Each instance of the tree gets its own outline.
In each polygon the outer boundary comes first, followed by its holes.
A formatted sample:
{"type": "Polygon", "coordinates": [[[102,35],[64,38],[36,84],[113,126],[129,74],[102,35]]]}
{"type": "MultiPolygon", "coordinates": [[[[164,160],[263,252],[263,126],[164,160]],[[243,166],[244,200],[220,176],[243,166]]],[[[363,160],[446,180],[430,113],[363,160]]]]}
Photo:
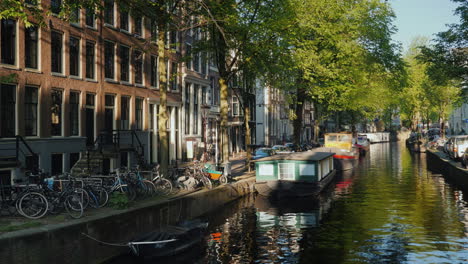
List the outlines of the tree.
{"type": "MultiPolygon", "coordinates": [[[[389,73],[398,68],[399,62],[398,46],[391,44],[392,25],[393,13],[388,4],[377,1],[329,2],[331,1],[300,1],[290,0],[290,6],[295,15],[294,28],[292,33],[290,44],[293,50],[291,54],[295,65],[296,79],[298,100],[296,102],[295,130],[300,129],[299,125],[302,121],[300,114],[304,97],[301,89],[305,86],[307,96],[326,113],[321,116],[326,117],[329,113],[348,111],[355,113],[359,112],[363,114],[372,113],[383,108],[382,100],[375,100],[386,92],[386,82],[391,77],[389,73]]],[[[300,133],[295,131],[295,141],[298,142],[300,133]]]]}

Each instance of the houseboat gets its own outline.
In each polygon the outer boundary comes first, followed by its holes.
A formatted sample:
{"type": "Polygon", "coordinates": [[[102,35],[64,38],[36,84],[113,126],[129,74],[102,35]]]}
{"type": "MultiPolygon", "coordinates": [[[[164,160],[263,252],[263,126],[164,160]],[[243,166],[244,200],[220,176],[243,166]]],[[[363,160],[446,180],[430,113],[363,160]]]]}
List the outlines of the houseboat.
{"type": "Polygon", "coordinates": [[[284,197],[293,197],[316,196],[326,186],[331,182],[335,175],[335,171],[333,163],[333,153],[315,152],[307,151],[303,152],[276,155],[260,159],[255,161],[256,171],[256,179],[255,188],[259,194],[277,199],[284,197]]]}
{"type": "Polygon", "coordinates": [[[375,132],[371,133],[361,133],[359,134],[366,135],[369,140],[371,144],[377,143],[381,143],[390,142],[390,132],[375,132]]]}
{"type": "Polygon", "coordinates": [[[325,140],[324,147],[318,148],[312,151],[327,152],[334,153],[334,166],[336,170],[348,170],[353,168],[357,165],[359,157],[359,149],[354,146],[353,141],[352,133],[348,132],[344,132],[340,133],[329,133],[325,134],[325,140]]]}
{"type": "Polygon", "coordinates": [[[355,147],[358,149],[361,156],[364,156],[369,152],[370,148],[370,141],[365,134],[358,134],[357,141],[356,139],[355,147]]]}

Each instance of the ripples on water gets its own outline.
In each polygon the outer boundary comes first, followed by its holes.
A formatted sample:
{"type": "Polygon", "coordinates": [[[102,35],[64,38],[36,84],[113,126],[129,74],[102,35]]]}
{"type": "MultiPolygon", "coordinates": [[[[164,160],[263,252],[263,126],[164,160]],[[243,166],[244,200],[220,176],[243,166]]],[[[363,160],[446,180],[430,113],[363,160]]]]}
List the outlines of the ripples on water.
{"type": "MultiPolygon", "coordinates": [[[[209,235],[206,240],[206,244],[193,255],[188,255],[188,263],[445,263],[468,263],[468,208],[464,192],[446,183],[442,177],[427,170],[425,155],[411,155],[404,146],[397,143],[372,145],[370,154],[361,160],[358,168],[340,175],[335,183],[320,197],[319,201],[289,199],[278,204],[260,197],[248,197],[207,216],[210,223],[209,235]]],[[[177,261],[171,263],[183,263],[177,261]]]]}

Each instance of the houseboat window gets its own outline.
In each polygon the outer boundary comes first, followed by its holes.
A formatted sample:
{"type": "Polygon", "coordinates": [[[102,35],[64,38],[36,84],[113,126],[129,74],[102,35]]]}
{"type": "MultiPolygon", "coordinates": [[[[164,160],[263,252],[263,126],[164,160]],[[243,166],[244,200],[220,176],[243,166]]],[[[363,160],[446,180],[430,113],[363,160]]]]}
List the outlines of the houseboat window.
{"type": "Polygon", "coordinates": [[[329,173],[329,160],[327,159],[325,160],[321,163],[322,168],[321,169],[321,174],[319,178],[320,181],[323,177],[329,173]]]}
{"type": "Polygon", "coordinates": [[[340,141],[345,142],[349,141],[349,136],[347,135],[342,135],[340,139],[340,141]]]}
{"type": "Polygon", "coordinates": [[[280,163],[278,164],[279,168],[279,179],[286,180],[294,180],[294,174],[295,164],[293,163],[280,163]]]}
{"type": "Polygon", "coordinates": [[[259,164],[259,175],[264,176],[273,176],[274,174],[274,165],[272,164],[259,164]]]}
{"type": "Polygon", "coordinates": [[[313,164],[299,164],[299,172],[300,176],[314,176],[315,174],[315,165],[313,164]]]}

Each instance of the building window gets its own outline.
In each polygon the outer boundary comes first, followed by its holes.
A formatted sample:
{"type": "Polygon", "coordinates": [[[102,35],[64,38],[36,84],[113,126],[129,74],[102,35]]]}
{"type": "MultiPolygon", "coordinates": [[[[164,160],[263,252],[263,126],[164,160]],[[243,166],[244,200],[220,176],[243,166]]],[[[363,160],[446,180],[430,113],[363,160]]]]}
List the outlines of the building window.
{"type": "Polygon", "coordinates": [[[51,34],[51,64],[52,72],[58,73],[62,73],[62,45],[63,43],[62,38],[62,34],[58,32],[52,31],[51,34]]]}
{"type": "Polygon", "coordinates": [[[207,53],[205,52],[203,52],[201,56],[201,73],[204,75],[208,74],[207,73],[207,53]]]}
{"type": "Polygon", "coordinates": [[[86,21],[85,21],[87,26],[93,28],[95,28],[95,11],[92,9],[88,9],[90,8],[86,9],[86,21]]]}
{"type": "Polygon", "coordinates": [[[114,43],[112,42],[106,41],[104,42],[105,70],[105,78],[112,79],[114,79],[115,66],[114,59],[115,52],[114,47],[114,43]]]}
{"type": "Polygon", "coordinates": [[[207,90],[205,86],[202,86],[201,91],[202,89],[201,100],[201,105],[207,105],[207,93],[206,89],[207,90]]]}
{"type": "Polygon", "coordinates": [[[75,8],[71,10],[69,19],[70,23],[74,24],[79,26],[80,24],[80,10],[79,8],[75,8]]]}
{"type": "Polygon", "coordinates": [[[135,83],[138,84],[142,84],[143,82],[143,53],[140,51],[135,50],[133,53],[134,57],[133,57],[135,76],[135,83]]]}
{"type": "Polygon", "coordinates": [[[178,71],[178,63],[174,62],[172,62],[171,65],[171,72],[170,81],[171,89],[173,90],[177,90],[178,71]]]}
{"type": "Polygon", "coordinates": [[[153,104],[149,104],[149,116],[150,130],[153,131],[154,131],[155,127],[155,124],[154,119],[155,118],[154,111],[155,113],[154,109],[155,105],[153,104]]]}
{"type": "Polygon", "coordinates": [[[158,87],[158,57],[156,56],[151,56],[151,63],[150,61],[151,73],[150,80],[152,88],[153,87],[158,87]]]}
{"type": "Polygon", "coordinates": [[[1,57],[1,63],[6,64],[15,65],[16,63],[16,21],[8,19],[1,19],[1,36],[0,40],[1,50],[0,59],[1,57]]]}
{"type": "Polygon", "coordinates": [[[213,97],[212,102],[213,105],[218,105],[219,99],[219,92],[216,85],[214,77],[210,77],[210,80],[213,97]]]}
{"type": "Polygon", "coordinates": [[[130,65],[130,48],[122,45],[120,47],[120,69],[121,67],[120,77],[121,81],[128,82],[130,81],[129,77],[130,65]]]}
{"type": "Polygon", "coordinates": [[[232,99],[232,112],[233,116],[239,116],[239,102],[237,96],[233,96],[232,99]]]}
{"type": "Polygon", "coordinates": [[[154,20],[151,21],[151,26],[150,30],[151,34],[151,40],[155,42],[158,40],[158,31],[157,22],[154,20]]]}
{"type": "Polygon", "coordinates": [[[35,69],[39,68],[38,67],[38,27],[34,26],[32,26],[28,28],[25,28],[25,67],[35,69]]]}
{"type": "Polygon", "coordinates": [[[199,53],[195,53],[192,58],[193,62],[193,70],[197,72],[199,72],[199,67],[200,62],[199,53]]]}
{"type": "Polygon", "coordinates": [[[129,26],[129,14],[126,8],[122,7],[123,10],[120,11],[120,29],[128,32],[130,31],[129,26]]]}
{"type": "Polygon", "coordinates": [[[78,92],[72,92],[74,91],[70,92],[70,114],[69,118],[70,118],[69,122],[70,126],[70,135],[73,136],[78,136],[79,134],[79,117],[80,101],[79,103],[80,93],[78,92]]]}
{"type": "Polygon", "coordinates": [[[86,44],[86,78],[91,79],[95,79],[95,43],[90,41],[87,41],[86,44]]]}
{"type": "Polygon", "coordinates": [[[190,134],[190,94],[190,83],[186,83],[185,88],[185,102],[184,106],[185,110],[185,134],[190,134]]]}
{"type": "Polygon", "coordinates": [[[194,107],[193,112],[193,132],[194,134],[198,134],[198,112],[199,114],[198,107],[199,106],[198,97],[199,85],[195,84],[194,87],[194,98],[193,103],[194,107]]]}
{"type": "Polygon", "coordinates": [[[16,86],[7,84],[0,84],[0,137],[14,137],[16,134],[15,124],[16,120],[16,113],[15,109],[16,103],[16,86]]]}
{"type": "Polygon", "coordinates": [[[25,107],[24,111],[25,117],[24,115],[25,121],[25,135],[28,136],[37,136],[37,121],[38,121],[37,117],[38,109],[37,111],[38,101],[38,88],[36,87],[29,86],[25,86],[25,107]]]}
{"type": "Polygon", "coordinates": [[[134,34],[137,36],[142,37],[143,35],[143,21],[142,17],[134,17],[134,34]]]}
{"type": "Polygon", "coordinates": [[[104,3],[104,22],[109,25],[114,26],[114,1],[112,0],[105,0],[104,3]]]}
{"type": "Polygon", "coordinates": [[[136,98],[135,103],[135,125],[137,130],[142,130],[143,126],[143,99],[139,98],[136,98]]]}
{"type": "Polygon", "coordinates": [[[80,74],[80,39],[75,37],[70,37],[69,42],[69,57],[70,75],[77,76],[81,75],[80,74]]]}
{"type": "Polygon", "coordinates": [[[54,136],[61,136],[62,134],[62,111],[63,95],[63,91],[59,90],[52,90],[51,95],[51,107],[50,112],[51,110],[51,135],[54,136]]]}
{"type": "Polygon", "coordinates": [[[178,44],[178,32],[175,30],[171,30],[170,33],[170,46],[172,49],[176,49],[178,44]]]}
{"type": "Polygon", "coordinates": [[[129,104],[130,98],[128,97],[123,96],[122,98],[121,96],[121,125],[120,129],[124,130],[128,130],[129,128],[129,104]]]}
{"type": "Polygon", "coordinates": [[[61,11],[62,1],[60,0],[51,0],[50,4],[50,8],[51,12],[55,14],[59,14],[61,11]]]}
{"type": "Polygon", "coordinates": [[[192,57],[191,59],[192,53],[192,46],[189,44],[187,44],[186,47],[186,55],[187,59],[186,64],[187,69],[193,70],[192,69],[192,65],[193,67],[192,61],[192,57]]]}

